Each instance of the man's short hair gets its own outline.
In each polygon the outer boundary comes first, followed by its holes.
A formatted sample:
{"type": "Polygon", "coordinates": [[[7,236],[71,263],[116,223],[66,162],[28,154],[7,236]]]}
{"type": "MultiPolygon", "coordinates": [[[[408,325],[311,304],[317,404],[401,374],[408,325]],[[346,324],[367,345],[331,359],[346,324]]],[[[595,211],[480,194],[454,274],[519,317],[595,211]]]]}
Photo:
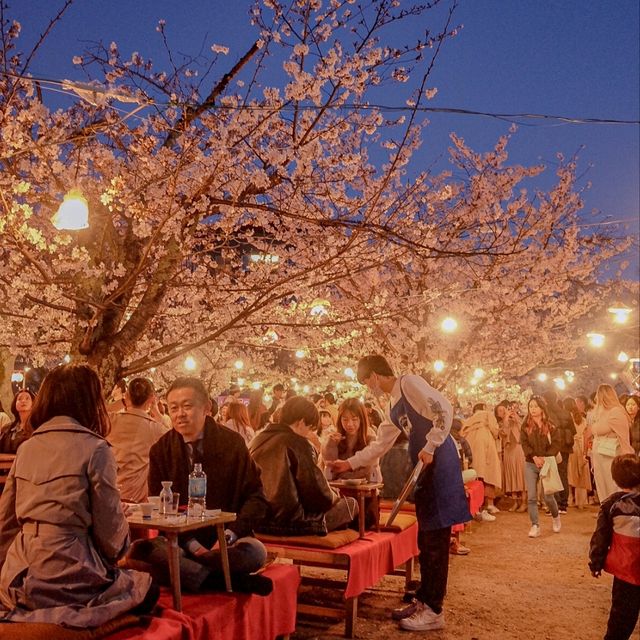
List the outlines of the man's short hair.
{"type": "Polygon", "coordinates": [[[316,427],[319,421],[319,413],[317,407],[309,400],[300,396],[294,396],[285,402],[282,408],[280,418],[280,422],[286,425],[290,425],[302,419],[307,426],[316,427]]]}
{"type": "Polygon", "coordinates": [[[325,401],[329,402],[331,405],[336,404],[336,400],[334,394],[331,392],[325,392],[324,397],[325,401]]]}
{"type": "Polygon", "coordinates": [[[285,388],[283,384],[282,383],[278,383],[273,386],[273,392],[280,391],[284,391],[285,388]]]}
{"type": "Polygon", "coordinates": [[[388,361],[383,356],[374,354],[366,356],[360,359],[357,366],[357,378],[359,383],[362,384],[370,377],[372,373],[376,373],[380,375],[390,377],[394,375],[393,371],[388,361]]]}
{"type": "Polygon", "coordinates": [[[611,474],[614,481],[621,489],[632,489],[640,485],[640,458],[634,454],[624,454],[626,455],[617,456],[613,461],[611,465],[611,474]]]}
{"type": "Polygon", "coordinates": [[[154,389],[153,385],[149,379],[142,377],[138,377],[131,380],[129,383],[127,391],[133,407],[139,407],[145,404],[154,393],[154,389]]]}
{"type": "Polygon", "coordinates": [[[173,381],[173,382],[169,387],[166,394],[167,399],[171,392],[177,389],[188,388],[193,389],[201,402],[206,405],[209,401],[209,395],[202,381],[197,378],[191,377],[180,377],[173,381]]]}

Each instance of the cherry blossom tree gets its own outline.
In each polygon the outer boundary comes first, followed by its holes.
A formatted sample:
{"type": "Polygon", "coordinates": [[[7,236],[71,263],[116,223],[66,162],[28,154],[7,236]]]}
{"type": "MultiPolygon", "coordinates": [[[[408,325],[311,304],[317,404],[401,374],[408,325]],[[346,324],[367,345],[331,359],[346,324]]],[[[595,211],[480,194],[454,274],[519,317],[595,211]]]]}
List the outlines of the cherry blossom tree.
{"type": "MultiPolygon", "coordinates": [[[[84,359],[99,370],[108,387],[121,377],[163,367],[168,371],[194,353],[210,381],[228,380],[235,358],[246,357],[255,375],[297,369],[328,380],[365,350],[382,350],[419,368],[446,348],[435,328],[445,310],[464,318],[467,338],[446,352],[447,359],[468,363],[481,360],[517,374],[548,350],[571,350],[571,325],[597,303],[596,275],[600,264],[625,248],[617,238],[580,233],[577,214],[582,204],[575,183],[576,161],[561,162],[555,187],[543,193],[530,186],[544,168],[508,165],[506,134],[489,153],[478,154],[453,135],[451,157],[457,171],[435,174],[416,165],[415,156],[427,127],[420,109],[435,92],[428,80],[446,39],[455,36],[454,3],[446,6],[441,23],[415,42],[391,46],[388,32],[403,21],[427,18],[437,2],[417,6],[390,0],[300,0],[286,3],[263,0],[250,8],[256,38],[240,53],[214,43],[206,64],[201,57],[177,61],[170,48],[170,27],[161,20],[156,30],[167,48],[169,70],[160,70],[139,51],[125,56],[115,43],[96,45],[72,59],[87,81],[61,83],[74,98],[68,107],[52,110],[30,68],[42,41],[28,54],[19,53],[19,26],[1,3],[0,102],[0,302],[0,345],[41,360],[84,359]],[[89,228],[58,232],[50,221],[63,195],[78,188],[89,203],[89,228]],[[389,116],[374,100],[390,89],[407,101],[404,114],[389,116]]],[[[43,35],[43,40],[64,16],[68,0],[43,35]]]]}

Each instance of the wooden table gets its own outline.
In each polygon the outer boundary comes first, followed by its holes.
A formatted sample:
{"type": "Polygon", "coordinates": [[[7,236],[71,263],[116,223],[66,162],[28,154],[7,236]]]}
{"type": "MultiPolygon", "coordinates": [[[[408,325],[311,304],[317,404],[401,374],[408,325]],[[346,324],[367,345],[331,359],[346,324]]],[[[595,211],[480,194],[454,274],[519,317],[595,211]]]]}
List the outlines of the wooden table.
{"type": "Polygon", "coordinates": [[[368,497],[372,498],[374,510],[377,515],[376,523],[374,528],[378,530],[379,514],[379,494],[378,490],[384,486],[382,483],[371,483],[367,482],[358,484],[351,484],[349,481],[339,480],[329,482],[330,486],[339,490],[341,495],[355,497],[358,502],[359,510],[358,521],[360,538],[365,538],[365,498],[368,497]]]}
{"type": "Polygon", "coordinates": [[[227,546],[224,532],[225,524],[236,520],[236,513],[223,512],[215,516],[202,518],[189,518],[183,514],[166,517],[155,513],[151,518],[143,518],[141,513],[137,512],[127,518],[130,528],[137,529],[156,530],[165,535],[167,539],[169,547],[168,555],[170,576],[174,607],[178,611],[182,611],[182,603],[179,564],[179,555],[178,534],[193,531],[206,527],[215,526],[217,531],[226,590],[231,593],[232,589],[227,546]]]}

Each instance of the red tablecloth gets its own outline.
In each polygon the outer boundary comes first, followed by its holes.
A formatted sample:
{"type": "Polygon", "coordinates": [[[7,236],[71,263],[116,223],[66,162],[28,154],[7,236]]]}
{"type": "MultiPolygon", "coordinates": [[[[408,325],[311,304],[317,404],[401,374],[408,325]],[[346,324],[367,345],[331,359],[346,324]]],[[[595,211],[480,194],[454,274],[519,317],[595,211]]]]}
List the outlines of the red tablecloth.
{"type": "Polygon", "coordinates": [[[481,480],[474,480],[465,484],[465,488],[467,489],[469,496],[469,508],[472,515],[474,515],[478,513],[484,501],[484,486],[481,480]]]}
{"type": "Polygon", "coordinates": [[[273,579],[274,587],[273,593],[266,597],[246,594],[209,593],[200,595],[183,595],[183,611],[180,613],[172,609],[172,596],[164,589],[159,602],[165,608],[162,618],[153,620],[148,630],[132,629],[111,636],[108,640],[130,640],[139,638],[145,640],[273,640],[276,636],[289,634],[295,631],[296,619],[297,593],[301,577],[296,566],[275,564],[266,569],[263,575],[273,579]]]}
{"type": "MultiPolygon", "coordinates": [[[[413,524],[408,528],[397,533],[387,532],[368,532],[365,537],[338,548],[329,550],[331,553],[348,556],[350,560],[350,568],[344,598],[356,597],[366,589],[377,584],[380,579],[411,558],[418,555],[417,538],[417,524],[413,524]]],[[[329,549],[318,547],[304,547],[305,551],[317,551],[321,553],[327,553],[329,549]]],[[[283,539],[283,543],[277,546],[287,547],[283,539]]]]}

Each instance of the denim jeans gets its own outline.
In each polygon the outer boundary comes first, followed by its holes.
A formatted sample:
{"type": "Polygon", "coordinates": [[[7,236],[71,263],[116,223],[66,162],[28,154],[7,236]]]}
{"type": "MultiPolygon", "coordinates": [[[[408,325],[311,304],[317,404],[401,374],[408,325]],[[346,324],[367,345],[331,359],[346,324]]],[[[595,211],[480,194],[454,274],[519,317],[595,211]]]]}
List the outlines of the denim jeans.
{"type": "MultiPolygon", "coordinates": [[[[540,471],[533,462],[525,461],[525,480],[528,496],[527,504],[528,508],[528,512],[532,525],[538,525],[537,486],[540,471]]],[[[553,517],[558,517],[558,506],[553,493],[549,495],[544,495],[545,502],[549,508],[553,517]]]]}

